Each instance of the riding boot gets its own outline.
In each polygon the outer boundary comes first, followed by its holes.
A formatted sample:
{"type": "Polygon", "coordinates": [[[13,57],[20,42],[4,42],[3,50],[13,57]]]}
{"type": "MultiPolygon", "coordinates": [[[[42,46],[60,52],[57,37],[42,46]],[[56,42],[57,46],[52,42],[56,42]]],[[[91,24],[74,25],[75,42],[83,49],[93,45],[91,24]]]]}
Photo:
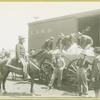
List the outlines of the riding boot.
{"type": "Polygon", "coordinates": [[[25,80],[29,79],[28,78],[27,72],[26,74],[24,71],[23,78],[25,80]]]}

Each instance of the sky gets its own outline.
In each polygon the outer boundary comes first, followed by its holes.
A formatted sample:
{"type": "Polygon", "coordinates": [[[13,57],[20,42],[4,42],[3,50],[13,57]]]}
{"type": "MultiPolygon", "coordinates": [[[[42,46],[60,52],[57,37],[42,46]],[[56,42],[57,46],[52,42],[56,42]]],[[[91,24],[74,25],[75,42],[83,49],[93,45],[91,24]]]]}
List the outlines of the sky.
{"type": "Polygon", "coordinates": [[[28,37],[27,38],[28,33],[28,23],[33,22],[39,20],[45,19],[52,18],[56,17],[70,14],[74,13],[78,13],[83,12],[90,10],[100,9],[100,2],[68,2],[0,2],[0,49],[4,48],[9,49],[14,49],[16,44],[18,41],[18,35],[22,33],[23,34],[25,34],[26,39],[25,46],[27,50],[28,41],[27,43],[28,37]]]}

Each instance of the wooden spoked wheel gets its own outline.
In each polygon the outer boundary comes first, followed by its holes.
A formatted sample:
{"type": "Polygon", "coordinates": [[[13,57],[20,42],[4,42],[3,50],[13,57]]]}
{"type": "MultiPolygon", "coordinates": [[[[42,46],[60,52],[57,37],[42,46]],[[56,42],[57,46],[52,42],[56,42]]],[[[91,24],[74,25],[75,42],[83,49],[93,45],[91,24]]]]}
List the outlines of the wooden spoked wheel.
{"type": "Polygon", "coordinates": [[[42,63],[41,68],[40,75],[40,79],[45,82],[48,83],[49,83],[50,80],[52,75],[53,69],[51,63],[44,63],[46,62],[42,63]]]}

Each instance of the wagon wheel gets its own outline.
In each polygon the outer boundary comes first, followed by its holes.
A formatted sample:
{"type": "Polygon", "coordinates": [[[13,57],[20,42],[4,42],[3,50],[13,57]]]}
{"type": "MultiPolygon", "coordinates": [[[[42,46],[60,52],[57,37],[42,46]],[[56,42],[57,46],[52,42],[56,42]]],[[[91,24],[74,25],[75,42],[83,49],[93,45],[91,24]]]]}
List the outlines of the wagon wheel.
{"type": "Polygon", "coordinates": [[[76,60],[71,61],[69,65],[68,64],[67,73],[67,78],[71,86],[74,87],[72,86],[76,87],[77,85],[78,80],[77,79],[77,71],[79,67],[77,65],[78,59],[74,59],[76,60]]]}
{"type": "Polygon", "coordinates": [[[40,78],[41,80],[47,83],[50,81],[51,77],[53,71],[52,64],[47,62],[43,62],[45,63],[42,63],[41,67],[40,78]]]}
{"type": "MultiPolygon", "coordinates": [[[[71,62],[70,63],[68,66],[67,71],[67,77],[69,82],[72,87],[76,87],[74,88],[76,89],[78,82],[77,77],[77,73],[79,66],[77,65],[78,59],[76,59],[71,62]]],[[[87,78],[88,78],[87,81],[90,82],[88,80],[90,80],[90,73],[88,69],[87,72],[87,78]]],[[[88,65],[86,66],[89,66],[89,62],[88,65]]]]}

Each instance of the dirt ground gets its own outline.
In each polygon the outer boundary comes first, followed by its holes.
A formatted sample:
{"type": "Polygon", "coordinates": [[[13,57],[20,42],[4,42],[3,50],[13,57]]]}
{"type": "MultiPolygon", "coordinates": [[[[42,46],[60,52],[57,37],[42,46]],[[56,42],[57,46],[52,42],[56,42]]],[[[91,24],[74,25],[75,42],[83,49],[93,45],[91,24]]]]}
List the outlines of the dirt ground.
{"type": "MultiPolygon", "coordinates": [[[[7,94],[1,94],[1,97],[24,97],[22,96],[28,97],[32,97],[32,95],[30,93],[30,82],[26,81],[18,80],[20,81],[16,80],[18,81],[11,80],[7,80],[6,82],[6,86],[7,94]]],[[[79,97],[77,94],[73,92],[69,92],[67,91],[54,89],[54,88],[50,90],[47,89],[49,88],[45,85],[36,83],[34,85],[34,90],[36,94],[38,94],[37,98],[38,97],[79,97]]],[[[89,97],[94,97],[94,91],[89,91],[89,97]]]]}

